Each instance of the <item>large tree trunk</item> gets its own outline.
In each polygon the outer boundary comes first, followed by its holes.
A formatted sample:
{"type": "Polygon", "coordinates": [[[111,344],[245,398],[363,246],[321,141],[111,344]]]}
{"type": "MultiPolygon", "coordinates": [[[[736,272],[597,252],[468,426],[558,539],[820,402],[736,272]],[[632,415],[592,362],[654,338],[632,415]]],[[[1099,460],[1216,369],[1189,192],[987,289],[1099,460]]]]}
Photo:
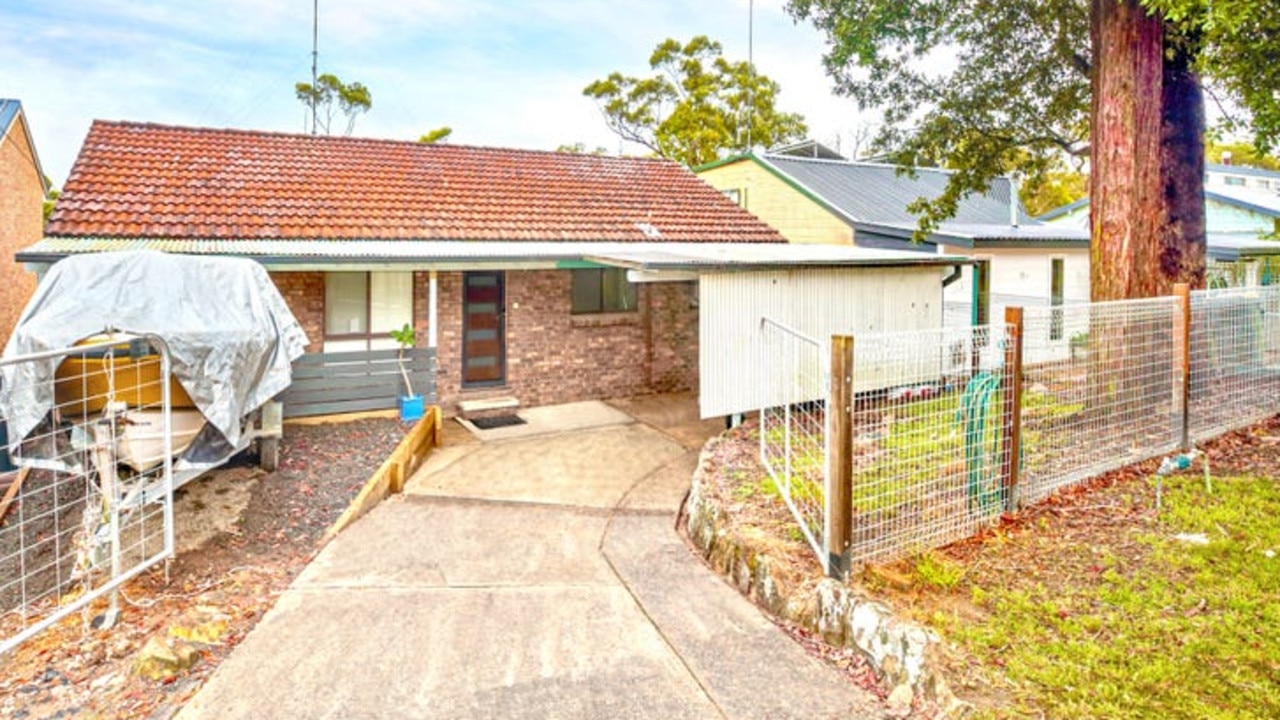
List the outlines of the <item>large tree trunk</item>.
{"type": "Polygon", "coordinates": [[[1194,42],[1175,41],[1161,19],[1149,15],[1137,0],[1092,0],[1093,69],[1091,220],[1091,296],[1096,301],[1169,295],[1178,281],[1203,288],[1205,264],[1203,98],[1193,65],[1197,49],[1194,42]]]}
{"type": "MultiPolygon", "coordinates": [[[[1173,36],[1160,17],[1153,17],[1135,0],[1092,0],[1093,80],[1091,217],[1091,294],[1094,301],[1145,298],[1171,294],[1176,281],[1203,286],[1205,254],[1203,190],[1203,101],[1193,67],[1195,47],[1173,36]]],[[[1173,352],[1170,322],[1158,317],[1101,314],[1090,318],[1089,411],[1096,416],[1097,445],[1115,440],[1117,453],[1130,446],[1148,444],[1160,428],[1149,428],[1146,419],[1163,416],[1171,379],[1161,374],[1162,359],[1173,352]]]]}
{"type": "Polygon", "coordinates": [[[1159,236],[1159,294],[1170,294],[1173,283],[1186,282],[1193,288],[1203,288],[1205,283],[1206,245],[1205,207],[1203,196],[1205,166],[1204,147],[1204,103],[1198,77],[1193,68],[1193,47],[1166,39],[1162,100],[1163,129],[1160,161],[1164,188],[1164,205],[1166,217],[1159,236]]]}
{"type": "Polygon", "coordinates": [[[1153,296],[1158,293],[1157,244],[1164,218],[1161,175],[1163,31],[1162,20],[1148,16],[1137,0],[1093,0],[1092,16],[1093,66],[1093,99],[1091,144],[1091,296],[1094,301],[1153,296]]]}

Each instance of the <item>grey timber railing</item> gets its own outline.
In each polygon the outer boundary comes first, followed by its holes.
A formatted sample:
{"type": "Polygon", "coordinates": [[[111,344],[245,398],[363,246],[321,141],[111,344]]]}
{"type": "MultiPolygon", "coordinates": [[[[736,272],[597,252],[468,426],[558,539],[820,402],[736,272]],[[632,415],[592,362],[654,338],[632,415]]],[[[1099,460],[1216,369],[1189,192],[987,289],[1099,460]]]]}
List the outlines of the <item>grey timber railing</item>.
{"type": "MultiPolygon", "coordinates": [[[[306,354],[293,363],[293,384],[281,395],[285,417],[299,417],[376,410],[395,409],[398,399],[404,392],[404,381],[401,374],[398,350],[306,354]]],[[[436,351],[432,348],[413,348],[403,352],[415,393],[423,396],[427,404],[436,402],[436,351]]]]}

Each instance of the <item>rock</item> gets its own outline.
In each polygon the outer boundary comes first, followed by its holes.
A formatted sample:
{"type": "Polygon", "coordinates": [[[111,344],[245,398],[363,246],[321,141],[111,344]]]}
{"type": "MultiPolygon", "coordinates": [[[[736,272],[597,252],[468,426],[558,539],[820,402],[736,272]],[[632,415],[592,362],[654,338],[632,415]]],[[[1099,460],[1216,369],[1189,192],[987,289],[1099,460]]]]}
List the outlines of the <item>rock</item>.
{"type": "Polygon", "coordinates": [[[914,693],[909,683],[903,683],[896,686],[890,693],[887,699],[887,703],[892,711],[905,709],[909,711],[914,698],[914,693]]]}
{"type": "Polygon", "coordinates": [[[222,619],[213,619],[190,626],[174,626],[169,629],[169,637],[206,645],[213,645],[218,644],[228,628],[227,622],[222,619]]]}
{"type": "Polygon", "coordinates": [[[134,659],[133,673],[138,676],[154,680],[163,680],[174,676],[180,672],[190,668],[199,660],[200,651],[190,644],[180,640],[171,645],[158,636],[150,638],[134,659]]]}

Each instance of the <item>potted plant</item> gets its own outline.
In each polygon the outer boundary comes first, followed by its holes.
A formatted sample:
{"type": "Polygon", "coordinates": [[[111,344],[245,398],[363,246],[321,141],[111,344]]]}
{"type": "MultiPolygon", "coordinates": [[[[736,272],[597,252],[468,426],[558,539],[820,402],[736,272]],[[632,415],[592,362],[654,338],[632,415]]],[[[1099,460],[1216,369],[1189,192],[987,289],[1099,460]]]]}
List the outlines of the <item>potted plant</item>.
{"type": "Polygon", "coordinates": [[[399,343],[398,360],[399,367],[405,386],[405,394],[401,395],[398,400],[399,416],[401,421],[406,422],[420,420],[424,414],[424,398],[413,391],[411,379],[406,363],[405,351],[416,344],[416,334],[414,329],[411,325],[406,323],[402,328],[390,331],[391,337],[399,343]]]}

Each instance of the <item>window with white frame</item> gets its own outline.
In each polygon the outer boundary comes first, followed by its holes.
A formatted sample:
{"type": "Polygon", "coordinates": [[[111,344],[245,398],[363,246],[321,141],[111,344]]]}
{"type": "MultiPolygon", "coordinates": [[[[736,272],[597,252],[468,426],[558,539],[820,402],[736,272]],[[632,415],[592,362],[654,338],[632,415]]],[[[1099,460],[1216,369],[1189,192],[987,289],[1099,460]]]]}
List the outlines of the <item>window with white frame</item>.
{"type": "Polygon", "coordinates": [[[388,333],[413,322],[413,276],[411,272],[327,272],[325,276],[325,327],[324,350],[330,352],[393,349],[399,345],[388,333]]]}

